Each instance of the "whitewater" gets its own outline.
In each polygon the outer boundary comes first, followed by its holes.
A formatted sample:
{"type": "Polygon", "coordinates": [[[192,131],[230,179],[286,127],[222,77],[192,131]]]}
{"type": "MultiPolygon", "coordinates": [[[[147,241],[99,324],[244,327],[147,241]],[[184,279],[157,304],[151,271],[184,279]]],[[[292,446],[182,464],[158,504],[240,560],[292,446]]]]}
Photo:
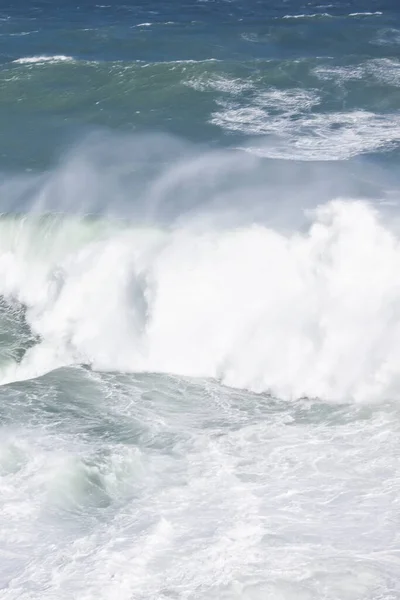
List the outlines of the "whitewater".
{"type": "Polygon", "coordinates": [[[107,138],[73,148],[48,175],[7,178],[1,186],[24,212],[3,214],[0,220],[0,319],[2,332],[0,362],[2,432],[0,450],[1,584],[4,598],[218,598],[395,598],[398,589],[397,476],[398,459],[400,288],[396,278],[400,264],[399,228],[383,202],[369,198],[340,196],[319,202],[315,176],[302,192],[310,200],[291,214],[284,197],[292,198],[293,186],[283,179],[281,219],[269,209],[254,217],[261,198],[270,194],[270,187],[248,185],[264,175],[262,159],[242,152],[198,152],[171,138],[107,138]],[[140,168],[128,174],[120,153],[125,146],[176,156],[144,178],[140,168]],[[120,211],[134,188],[146,195],[145,212],[120,211]],[[206,195],[210,203],[182,203],[187,190],[206,195]],[[226,204],[226,194],[241,169],[237,201],[226,204]],[[254,195],[252,218],[247,223],[242,204],[249,193],[254,195]],[[106,197],[119,198],[118,210],[104,199],[94,211],[99,187],[106,197]],[[97,168],[106,155],[113,176],[97,168]],[[80,211],[73,207],[73,199],[85,192],[80,211]],[[202,177],[214,165],[212,181],[202,177]]]}
{"type": "Polygon", "coordinates": [[[159,372],[217,379],[225,384],[292,400],[305,396],[344,401],[398,399],[399,322],[400,292],[396,279],[400,258],[399,240],[381,224],[375,210],[366,203],[337,200],[317,208],[307,231],[283,234],[261,225],[224,230],[196,231],[189,225],[167,230],[129,225],[116,226],[68,217],[42,217],[4,218],[0,222],[0,294],[11,307],[15,301],[25,308],[25,321],[38,340],[19,363],[2,363],[2,383],[39,376],[55,368],[72,364],[87,364],[98,370],[159,372]]]}

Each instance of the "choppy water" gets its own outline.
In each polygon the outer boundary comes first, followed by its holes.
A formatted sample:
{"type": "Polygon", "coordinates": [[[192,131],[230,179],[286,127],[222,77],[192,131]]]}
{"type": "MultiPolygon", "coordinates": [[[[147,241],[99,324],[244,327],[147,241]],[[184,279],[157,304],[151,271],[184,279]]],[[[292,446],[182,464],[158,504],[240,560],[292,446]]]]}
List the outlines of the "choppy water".
{"type": "Polygon", "coordinates": [[[91,2],[4,2],[0,6],[0,547],[0,595],[6,600],[198,600],[220,599],[393,600],[400,598],[399,513],[400,290],[399,163],[400,133],[400,12],[397,3],[383,0],[337,2],[167,1],[102,5],[91,2]]]}

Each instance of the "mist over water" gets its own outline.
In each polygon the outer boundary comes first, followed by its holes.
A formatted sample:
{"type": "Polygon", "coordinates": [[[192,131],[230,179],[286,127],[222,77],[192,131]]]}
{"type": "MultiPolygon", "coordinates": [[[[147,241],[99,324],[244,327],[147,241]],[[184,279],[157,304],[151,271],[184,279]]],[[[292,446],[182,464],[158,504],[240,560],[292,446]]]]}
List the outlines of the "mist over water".
{"type": "Polygon", "coordinates": [[[398,50],[399,8],[391,3],[347,1],[326,5],[288,2],[281,6],[253,1],[96,5],[86,1],[56,5],[38,2],[0,7],[0,276],[0,596],[6,600],[114,599],[123,600],[292,600],[393,600],[400,597],[398,558],[399,534],[400,248],[398,150],[399,71],[398,50]]]}

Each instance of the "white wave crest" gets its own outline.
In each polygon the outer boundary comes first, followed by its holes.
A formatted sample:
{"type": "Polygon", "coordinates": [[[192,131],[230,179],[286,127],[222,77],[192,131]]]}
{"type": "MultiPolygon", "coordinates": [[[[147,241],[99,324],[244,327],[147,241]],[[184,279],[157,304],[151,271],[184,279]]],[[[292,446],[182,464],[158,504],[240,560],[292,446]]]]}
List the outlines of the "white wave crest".
{"type": "Polygon", "coordinates": [[[350,18],[351,17],[366,16],[381,16],[383,13],[380,11],[376,11],[374,12],[359,12],[349,13],[350,18]]]}
{"type": "MultiPolygon", "coordinates": [[[[292,14],[284,15],[281,19],[304,19],[327,18],[332,18],[334,15],[324,12],[326,13],[313,13],[309,14],[305,13],[299,14],[292,14]]],[[[381,16],[383,13],[380,11],[376,11],[374,12],[358,12],[350,13],[346,16],[352,17],[367,16],[381,16]]],[[[332,4],[328,6],[333,6],[332,4]]]]}
{"type": "Polygon", "coordinates": [[[41,56],[23,57],[13,61],[14,63],[21,64],[49,63],[66,62],[73,62],[74,58],[70,56],[61,55],[47,56],[41,56]]]}
{"type": "Polygon", "coordinates": [[[281,18],[283,19],[304,19],[325,18],[331,18],[332,16],[331,14],[327,13],[314,13],[310,14],[296,14],[292,15],[292,14],[285,15],[281,18]]]}
{"type": "Polygon", "coordinates": [[[282,234],[262,225],[199,233],[186,226],[174,231],[122,227],[90,241],[71,244],[71,224],[62,222],[44,235],[32,228],[28,221],[22,221],[13,235],[5,234],[8,224],[2,223],[0,253],[0,293],[7,298],[16,298],[28,307],[26,319],[42,342],[27,352],[22,363],[3,373],[3,382],[35,376],[65,364],[88,363],[100,370],[170,372],[189,376],[218,378],[228,385],[269,392],[288,399],[306,395],[338,400],[373,400],[400,396],[400,290],[397,279],[400,266],[400,241],[382,225],[376,212],[364,202],[335,201],[319,207],[307,232],[282,234]]]}

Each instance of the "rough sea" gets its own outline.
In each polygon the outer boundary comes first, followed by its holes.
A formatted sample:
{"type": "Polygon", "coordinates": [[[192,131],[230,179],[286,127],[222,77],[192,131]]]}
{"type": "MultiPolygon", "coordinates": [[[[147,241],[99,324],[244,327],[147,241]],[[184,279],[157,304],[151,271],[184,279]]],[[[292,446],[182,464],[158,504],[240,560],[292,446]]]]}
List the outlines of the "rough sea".
{"type": "Polygon", "coordinates": [[[0,600],[400,600],[400,5],[398,0],[143,0],[97,4],[92,0],[0,0],[0,600]]]}

